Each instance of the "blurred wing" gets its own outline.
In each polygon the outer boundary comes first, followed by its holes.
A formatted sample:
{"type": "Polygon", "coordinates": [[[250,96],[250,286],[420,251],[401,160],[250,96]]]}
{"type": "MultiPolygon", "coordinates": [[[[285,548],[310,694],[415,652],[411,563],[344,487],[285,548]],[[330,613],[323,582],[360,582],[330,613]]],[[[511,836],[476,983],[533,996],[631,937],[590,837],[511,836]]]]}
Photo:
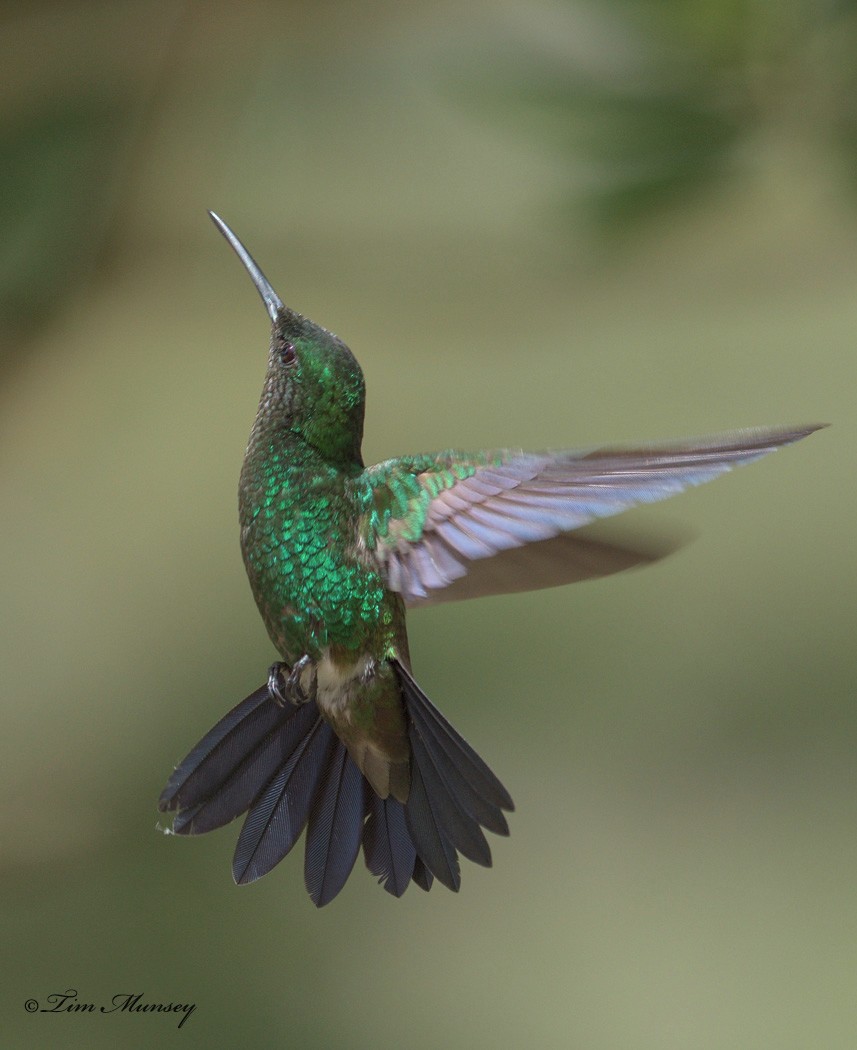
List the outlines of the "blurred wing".
{"type": "Polygon", "coordinates": [[[788,428],[747,429],[670,444],[532,454],[510,450],[480,453],[451,451],[388,461],[365,471],[363,539],[376,558],[390,588],[401,593],[407,605],[553,585],[607,574],[656,558],[658,554],[565,535],[597,519],[615,515],[634,505],[659,501],[800,439],[819,429],[819,425],[788,428]]]}
{"type": "Polygon", "coordinates": [[[498,551],[493,557],[471,560],[466,565],[466,574],[452,580],[444,587],[426,591],[426,597],[407,596],[406,601],[409,607],[494,595],[539,590],[605,576],[636,567],[650,564],[672,553],[686,541],[687,535],[681,537],[674,531],[669,535],[662,534],[639,536],[621,542],[583,535],[576,532],[562,533],[552,538],[498,551]]]}

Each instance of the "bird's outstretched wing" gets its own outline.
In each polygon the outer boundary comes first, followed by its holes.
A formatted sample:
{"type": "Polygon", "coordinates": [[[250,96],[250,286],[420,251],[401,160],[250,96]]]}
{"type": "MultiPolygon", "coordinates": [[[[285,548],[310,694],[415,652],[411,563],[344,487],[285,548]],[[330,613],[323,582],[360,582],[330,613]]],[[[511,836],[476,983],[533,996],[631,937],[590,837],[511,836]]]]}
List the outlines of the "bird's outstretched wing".
{"type": "Polygon", "coordinates": [[[673,443],[537,453],[508,450],[472,453],[455,450],[390,460],[367,469],[356,482],[362,507],[361,536],[393,591],[400,592],[408,605],[549,586],[612,573],[653,558],[651,551],[603,543],[569,533],[596,519],[612,516],[634,505],[659,501],[798,440],[820,428],[820,424],[792,427],[746,429],[673,443]]]}

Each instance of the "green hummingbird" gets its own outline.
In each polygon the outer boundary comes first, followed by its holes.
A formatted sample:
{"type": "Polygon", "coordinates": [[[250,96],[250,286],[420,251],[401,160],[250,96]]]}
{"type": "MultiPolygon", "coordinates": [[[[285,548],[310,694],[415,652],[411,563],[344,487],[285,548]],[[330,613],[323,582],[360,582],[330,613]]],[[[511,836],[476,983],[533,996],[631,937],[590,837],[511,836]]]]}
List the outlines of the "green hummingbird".
{"type": "Polygon", "coordinates": [[[306,826],[305,883],[315,905],[326,905],[343,888],[362,845],[367,866],[389,893],[400,897],[412,881],[427,891],[435,878],[456,892],[460,884],[459,854],[488,867],[492,856],[482,829],[506,836],[513,799],[495,775],[430,701],[411,674],[405,609],[442,601],[554,585],[613,573],[652,559],[648,553],[582,536],[577,528],[640,503],[656,502],[811,434],[819,425],[750,429],[661,445],[544,452],[451,450],[396,458],[366,468],[363,461],[364,379],[355,357],[340,338],[284,305],[249,253],[225,223],[212,212],[210,216],[244,264],[270,316],[272,331],[263,390],[241,470],[239,500],[242,554],[254,596],[280,661],[271,666],[266,683],[225,715],[176,768],[160,798],[161,811],[177,810],[172,829],[175,834],[207,833],[247,811],[232,863],[235,882],[248,884],[266,874],[290,851],[306,826]]]}

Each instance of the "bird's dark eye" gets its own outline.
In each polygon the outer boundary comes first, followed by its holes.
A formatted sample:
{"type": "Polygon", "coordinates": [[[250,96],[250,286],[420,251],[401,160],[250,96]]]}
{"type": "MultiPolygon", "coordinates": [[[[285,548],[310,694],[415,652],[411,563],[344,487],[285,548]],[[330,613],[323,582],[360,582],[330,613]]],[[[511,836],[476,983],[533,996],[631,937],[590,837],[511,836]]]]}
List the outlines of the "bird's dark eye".
{"type": "Polygon", "coordinates": [[[289,368],[295,364],[297,357],[294,345],[287,341],[283,341],[278,347],[278,352],[281,363],[289,368]]]}

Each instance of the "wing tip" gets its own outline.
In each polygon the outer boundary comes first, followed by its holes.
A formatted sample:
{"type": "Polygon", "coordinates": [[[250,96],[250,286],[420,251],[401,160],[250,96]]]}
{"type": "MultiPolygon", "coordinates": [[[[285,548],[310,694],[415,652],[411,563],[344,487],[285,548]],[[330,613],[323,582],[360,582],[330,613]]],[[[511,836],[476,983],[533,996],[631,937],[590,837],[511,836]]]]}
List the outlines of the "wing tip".
{"type": "Polygon", "coordinates": [[[829,422],[816,423],[766,428],[759,428],[760,432],[779,436],[779,440],[775,442],[775,447],[785,446],[799,441],[816,432],[831,427],[829,422]]]}

